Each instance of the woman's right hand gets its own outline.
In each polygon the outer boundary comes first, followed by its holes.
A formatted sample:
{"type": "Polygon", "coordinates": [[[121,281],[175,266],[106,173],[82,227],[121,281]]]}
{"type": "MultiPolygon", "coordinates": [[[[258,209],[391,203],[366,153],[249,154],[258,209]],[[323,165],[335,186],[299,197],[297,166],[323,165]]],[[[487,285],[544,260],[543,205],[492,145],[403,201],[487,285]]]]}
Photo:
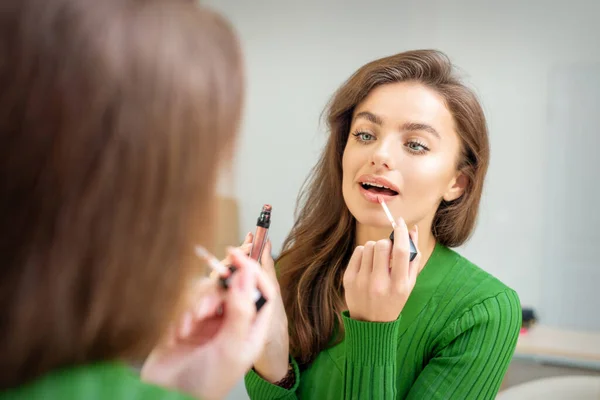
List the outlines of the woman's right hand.
{"type": "MultiPolygon", "coordinates": [[[[288,321],[287,317],[281,296],[280,287],[277,278],[273,259],[271,255],[272,249],[271,241],[268,240],[263,251],[261,262],[262,267],[268,276],[276,290],[275,298],[271,299],[274,307],[273,314],[268,330],[266,342],[262,353],[254,364],[254,369],[256,373],[266,380],[272,383],[276,383],[284,378],[288,372],[289,360],[289,340],[288,321]]],[[[248,255],[250,252],[253,236],[250,232],[246,237],[240,249],[248,255]]]]}
{"type": "Polygon", "coordinates": [[[344,273],[343,282],[345,293],[345,298],[350,316],[354,320],[377,322],[391,322],[398,318],[408,299],[416,283],[417,277],[422,269],[421,260],[421,254],[418,250],[418,230],[416,226],[413,231],[409,232],[404,220],[400,218],[397,222],[394,232],[395,240],[393,245],[388,238],[375,242],[368,242],[363,246],[357,246],[344,273]],[[414,260],[410,262],[409,234],[418,252],[414,260]]]}
{"type": "Polygon", "coordinates": [[[152,352],[145,362],[141,372],[142,380],[161,386],[173,388],[205,400],[214,399],[222,399],[251,367],[264,347],[275,307],[273,303],[277,301],[277,291],[266,272],[262,271],[258,263],[244,255],[238,248],[230,252],[230,260],[239,269],[232,277],[231,284],[227,291],[222,290],[215,279],[204,278],[195,284],[189,296],[187,310],[181,321],[174,325],[167,336],[152,352]],[[255,288],[259,289],[268,300],[257,314],[253,296],[255,288]]]}

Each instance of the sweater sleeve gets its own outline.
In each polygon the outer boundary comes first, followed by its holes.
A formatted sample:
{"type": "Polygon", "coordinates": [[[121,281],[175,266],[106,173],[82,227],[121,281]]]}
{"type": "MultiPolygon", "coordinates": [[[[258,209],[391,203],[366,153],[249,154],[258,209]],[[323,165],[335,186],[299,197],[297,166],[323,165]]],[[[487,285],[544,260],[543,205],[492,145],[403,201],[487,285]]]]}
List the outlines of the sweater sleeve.
{"type": "Polygon", "coordinates": [[[495,398],[514,352],[521,325],[522,316],[520,302],[515,291],[507,290],[476,305],[451,324],[438,336],[434,350],[435,354],[421,373],[410,390],[407,399],[490,399],[495,398]]]}
{"type": "Polygon", "coordinates": [[[345,331],[346,343],[346,360],[344,378],[344,399],[369,399],[388,400],[395,399],[397,395],[397,390],[395,381],[397,376],[397,338],[400,318],[393,322],[381,323],[359,321],[351,319],[347,311],[342,314],[345,331]]]}
{"type": "Polygon", "coordinates": [[[289,389],[286,389],[273,384],[265,380],[252,369],[245,375],[245,386],[250,399],[255,400],[297,400],[296,392],[300,382],[300,374],[298,365],[294,358],[290,357],[295,377],[295,383],[293,387],[289,389]]]}

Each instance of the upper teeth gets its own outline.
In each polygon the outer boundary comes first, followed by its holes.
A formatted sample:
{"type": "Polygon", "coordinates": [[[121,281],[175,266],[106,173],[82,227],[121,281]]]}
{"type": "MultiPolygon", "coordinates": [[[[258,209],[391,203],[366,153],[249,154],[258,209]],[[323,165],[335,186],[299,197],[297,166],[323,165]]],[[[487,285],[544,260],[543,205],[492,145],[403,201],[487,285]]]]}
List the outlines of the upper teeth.
{"type": "Polygon", "coordinates": [[[392,189],[383,185],[377,184],[375,183],[365,182],[362,184],[367,185],[368,185],[376,187],[385,188],[391,190],[392,190],[392,189]]]}

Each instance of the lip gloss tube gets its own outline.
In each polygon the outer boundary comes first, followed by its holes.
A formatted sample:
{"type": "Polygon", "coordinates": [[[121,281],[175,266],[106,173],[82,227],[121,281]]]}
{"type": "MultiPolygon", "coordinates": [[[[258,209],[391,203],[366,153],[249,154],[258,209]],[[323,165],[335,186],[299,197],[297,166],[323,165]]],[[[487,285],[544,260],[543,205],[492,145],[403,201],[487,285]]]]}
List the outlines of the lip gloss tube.
{"type": "Polygon", "coordinates": [[[250,258],[260,262],[263,250],[266,243],[268,237],[268,233],[271,221],[271,214],[272,208],[270,204],[265,204],[262,209],[260,214],[257,220],[256,231],[253,240],[250,253],[250,258]]]}
{"type": "MultiPolygon", "coordinates": [[[[415,260],[414,259],[417,255],[417,251],[415,246],[409,234],[409,243],[410,255],[409,260],[411,261],[415,260]]],[[[390,241],[391,239],[392,245],[394,242],[394,231],[392,231],[389,237],[390,241]]]]}

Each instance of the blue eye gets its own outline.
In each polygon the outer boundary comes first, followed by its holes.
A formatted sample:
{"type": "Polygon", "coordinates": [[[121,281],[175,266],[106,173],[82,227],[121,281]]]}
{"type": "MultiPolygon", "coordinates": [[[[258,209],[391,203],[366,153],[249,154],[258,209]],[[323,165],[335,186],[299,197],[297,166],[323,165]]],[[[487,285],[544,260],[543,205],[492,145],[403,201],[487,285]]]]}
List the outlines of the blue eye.
{"type": "Polygon", "coordinates": [[[367,132],[357,132],[353,133],[353,135],[356,139],[358,141],[362,143],[368,142],[373,140],[375,139],[374,135],[371,134],[367,132]]]}
{"type": "Polygon", "coordinates": [[[406,146],[410,152],[416,154],[422,154],[430,150],[429,149],[429,148],[423,144],[417,141],[411,141],[406,144],[406,146]]]}

